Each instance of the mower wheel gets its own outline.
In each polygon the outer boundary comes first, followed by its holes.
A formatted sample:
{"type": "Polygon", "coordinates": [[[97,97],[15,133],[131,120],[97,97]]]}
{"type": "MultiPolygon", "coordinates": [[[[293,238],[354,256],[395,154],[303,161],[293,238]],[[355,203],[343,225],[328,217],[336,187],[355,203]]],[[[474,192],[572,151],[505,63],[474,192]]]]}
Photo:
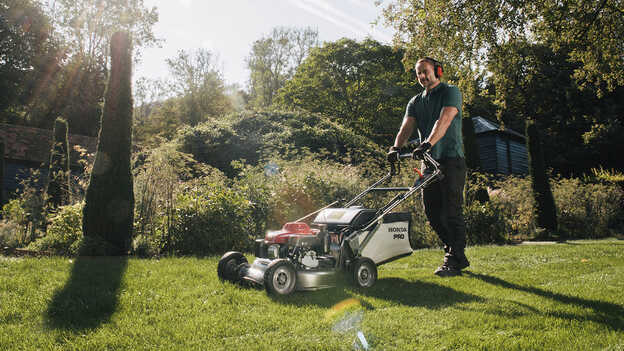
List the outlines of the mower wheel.
{"type": "Polygon", "coordinates": [[[369,258],[361,257],[356,259],[352,267],[352,278],[355,285],[361,288],[368,288],[374,285],[377,279],[377,268],[374,262],[369,258]]]}
{"type": "Polygon", "coordinates": [[[241,264],[247,263],[247,259],[241,252],[231,251],[224,254],[220,260],[218,264],[218,276],[223,282],[223,280],[232,282],[236,282],[240,280],[239,272],[241,264]]]}
{"type": "Polygon", "coordinates": [[[288,295],[294,291],[296,284],[296,273],[294,265],[288,259],[278,259],[269,264],[264,275],[264,283],[267,293],[279,295],[288,295]]]}

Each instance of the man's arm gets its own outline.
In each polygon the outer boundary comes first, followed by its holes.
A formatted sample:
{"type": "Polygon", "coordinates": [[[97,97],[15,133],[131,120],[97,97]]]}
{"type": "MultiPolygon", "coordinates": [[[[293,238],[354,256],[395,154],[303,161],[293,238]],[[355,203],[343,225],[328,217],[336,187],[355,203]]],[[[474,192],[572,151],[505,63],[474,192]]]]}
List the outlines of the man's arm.
{"type": "Polygon", "coordinates": [[[403,119],[402,124],[397,135],[395,139],[394,146],[396,148],[401,148],[408,140],[408,139],[412,134],[413,130],[415,126],[415,118],[411,117],[406,114],[403,119]]]}
{"type": "MultiPolygon", "coordinates": [[[[438,119],[435,123],[429,136],[425,141],[426,142],[430,143],[431,146],[435,145],[445,134],[448,128],[451,124],[453,120],[458,113],[458,108],[451,106],[443,107],[440,113],[440,117],[438,119]]],[[[397,134],[397,141],[399,137],[397,134]]],[[[402,125],[401,129],[404,127],[402,125]]],[[[396,140],[395,145],[396,147],[396,140]]]]}

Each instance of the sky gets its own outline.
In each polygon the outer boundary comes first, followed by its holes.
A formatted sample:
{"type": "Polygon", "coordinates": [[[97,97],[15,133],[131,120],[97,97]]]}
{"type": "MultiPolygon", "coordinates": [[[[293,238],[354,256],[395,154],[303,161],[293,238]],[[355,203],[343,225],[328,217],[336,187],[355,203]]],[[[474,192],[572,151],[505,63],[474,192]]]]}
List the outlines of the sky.
{"type": "Polygon", "coordinates": [[[343,37],[360,40],[369,36],[378,41],[390,44],[393,31],[380,25],[371,25],[381,14],[382,8],[374,4],[374,0],[144,0],[144,5],[149,8],[158,7],[159,21],[153,29],[157,37],[165,40],[159,48],[144,49],[141,63],[135,67],[135,80],[141,77],[152,78],[167,78],[168,72],[165,59],[176,57],[179,50],[193,51],[199,48],[207,49],[218,56],[218,66],[222,68],[223,76],[227,84],[236,83],[245,88],[250,73],[246,67],[245,58],[249,56],[253,42],[269,34],[273,28],[280,26],[300,28],[309,27],[318,30],[320,42],[334,41],[343,37]]]}

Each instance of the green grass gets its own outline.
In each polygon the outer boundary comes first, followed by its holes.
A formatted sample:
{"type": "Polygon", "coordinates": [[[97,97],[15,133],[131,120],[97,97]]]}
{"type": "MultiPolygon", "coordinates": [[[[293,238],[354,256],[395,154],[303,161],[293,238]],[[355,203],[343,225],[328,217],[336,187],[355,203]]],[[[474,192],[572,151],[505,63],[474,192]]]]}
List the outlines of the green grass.
{"type": "Polygon", "coordinates": [[[564,244],[472,247],[466,251],[473,264],[463,276],[445,279],[434,276],[432,272],[441,260],[442,250],[421,250],[408,257],[380,267],[378,283],[370,290],[358,290],[348,285],[316,292],[299,292],[284,298],[270,297],[263,291],[220,282],[216,274],[217,258],[168,258],[157,260],[106,258],[0,258],[0,350],[327,350],[353,350],[356,332],[361,331],[373,350],[624,350],[624,241],[608,240],[564,244]]]}

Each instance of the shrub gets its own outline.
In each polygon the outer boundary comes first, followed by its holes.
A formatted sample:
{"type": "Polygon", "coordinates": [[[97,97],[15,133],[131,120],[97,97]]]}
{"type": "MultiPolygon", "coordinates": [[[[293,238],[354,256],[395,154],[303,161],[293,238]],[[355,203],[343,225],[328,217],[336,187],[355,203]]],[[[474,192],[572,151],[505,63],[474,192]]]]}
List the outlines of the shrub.
{"type": "Polygon", "coordinates": [[[532,194],[531,181],[527,178],[522,178],[510,176],[495,183],[496,189],[490,193],[490,201],[494,207],[499,209],[501,218],[505,224],[505,232],[508,238],[526,239],[534,237],[536,228],[535,205],[535,199],[532,194]]]}
{"type": "Polygon", "coordinates": [[[464,213],[466,224],[466,241],[468,245],[493,244],[491,243],[501,244],[507,241],[505,221],[503,214],[500,208],[491,202],[482,202],[475,201],[465,206],[464,213]]]}
{"type": "Polygon", "coordinates": [[[28,248],[33,250],[50,252],[54,254],[68,256],[75,256],[79,254],[81,245],[82,236],[82,202],[77,204],[59,207],[57,213],[50,219],[46,234],[44,237],[38,239],[29,245],[28,248]]]}
{"type": "Polygon", "coordinates": [[[611,235],[613,231],[622,230],[622,217],[624,213],[622,206],[624,202],[624,191],[615,184],[603,184],[583,183],[580,179],[572,178],[570,179],[559,179],[553,186],[553,192],[557,204],[560,229],[566,236],[577,238],[599,238],[611,235]]]}
{"type": "Polygon", "coordinates": [[[203,179],[189,183],[184,191],[177,196],[177,205],[171,229],[161,241],[165,252],[173,254],[190,255],[198,255],[221,254],[226,251],[234,249],[243,251],[251,250],[254,236],[249,230],[254,227],[252,214],[252,204],[241,192],[225,187],[221,184],[215,183],[205,183],[203,179]]]}
{"type": "Polygon", "coordinates": [[[311,153],[315,158],[343,162],[347,164],[357,164],[374,161],[378,164],[383,156],[377,145],[368,139],[320,115],[306,112],[244,112],[230,115],[226,118],[212,119],[193,127],[182,128],[175,139],[180,151],[191,154],[197,159],[221,170],[229,176],[234,176],[236,171],[232,166],[232,161],[244,161],[253,166],[265,159],[277,154],[283,159],[299,159],[311,153]]]}

